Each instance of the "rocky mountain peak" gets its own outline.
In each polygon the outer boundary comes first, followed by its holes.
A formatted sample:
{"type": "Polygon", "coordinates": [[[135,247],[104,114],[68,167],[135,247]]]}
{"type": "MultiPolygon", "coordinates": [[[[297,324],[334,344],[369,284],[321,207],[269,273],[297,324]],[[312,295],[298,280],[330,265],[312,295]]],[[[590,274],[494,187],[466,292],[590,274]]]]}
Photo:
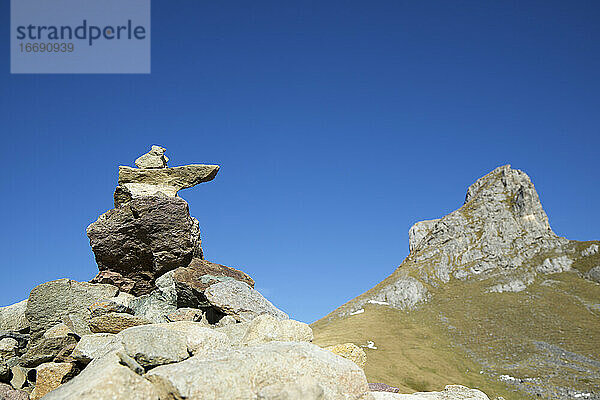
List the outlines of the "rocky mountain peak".
{"type": "Polygon", "coordinates": [[[440,219],[417,222],[409,231],[409,246],[411,254],[417,259],[428,258],[427,254],[434,250],[443,253],[449,258],[461,264],[488,257],[496,257],[528,247],[555,247],[560,245],[560,239],[553,233],[534,186],[528,175],[524,172],[506,165],[497,168],[478,180],[468,188],[463,206],[454,212],[440,219]]]}
{"type": "Polygon", "coordinates": [[[417,222],[409,230],[409,255],[393,274],[377,286],[356,299],[351,307],[342,307],[344,313],[354,312],[367,302],[384,302],[401,309],[410,308],[430,297],[431,290],[454,279],[464,280],[471,279],[486,280],[490,282],[489,291],[508,291],[521,290],[533,281],[536,274],[568,270],[572,262],[563,258],[568,240],[557,236],[552,230],[533,183],[525,172],[504,164],[479,179],[468,188],[464,204],[457,210],[441,218],[417,222]],[[531,264],[533,259],[544,255],[537,265],[531,264]]]}

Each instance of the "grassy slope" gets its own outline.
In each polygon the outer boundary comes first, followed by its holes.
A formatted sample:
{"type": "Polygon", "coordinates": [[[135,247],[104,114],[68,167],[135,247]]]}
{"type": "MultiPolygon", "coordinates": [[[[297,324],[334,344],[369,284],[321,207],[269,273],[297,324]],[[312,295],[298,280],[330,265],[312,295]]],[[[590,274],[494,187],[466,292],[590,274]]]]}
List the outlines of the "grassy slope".
{"type": "MultiPolygon", "coordinates": [[[[382,382],[399,387],[405,392],[442,389],[446,384],[460,384],[481,389],[493,398],[500,395],[509,400],[541,398],[530,394],[537,392],[535,380],[522,382],[519,386],[502,383],[496,378],[502,374],[523,378],[538,378],[558,386],[574,388],[583,392],[600,392],[600,381],[589,378],[590,374],[600,374],[600,367],[581,363],[541,350],[534,342],[544,342],[595,360],[600,360],[600,285],[582,279],[574,272],[540,276],[527,290],[517,293],[485,293],[494,282],[453,280],[440,288],[432,290],[432,299],[409,312],[400,311],[385,306],[371,305],[365,306],[365,313],[343,318],[324,318],[312,325],[316,344],[325,345],[348,342],[364,345],[368,339],[375,342],[377,350],[366,349],[368,358],[365,370],[370,382],[382,382]],[[588,373],[576,371],[580,368],[587,369],[588,373]]],[[[575,268],[585,273],[595,263],[600,264],[600,254],[574,263],[575,268]]],[[[542,398],[552,398],[551,393],[541,390],[542,398]]],[[[594,242],[575,244],[579,250],[594,242]]]]}

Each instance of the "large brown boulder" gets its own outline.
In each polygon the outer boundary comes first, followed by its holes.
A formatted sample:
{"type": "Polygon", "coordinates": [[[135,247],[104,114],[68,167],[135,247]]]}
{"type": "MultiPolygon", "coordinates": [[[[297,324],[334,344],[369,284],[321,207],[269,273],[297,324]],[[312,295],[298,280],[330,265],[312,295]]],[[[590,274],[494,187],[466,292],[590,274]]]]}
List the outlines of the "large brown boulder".
{"type": "Polygon", "coordinates": [[[103,214],[86,229],[100,272],[91,282],[98,283],[108,283],[118,286],[121,290],[137,296],[149,293],[155,288],[154,283],[156,278],[169,271],[190,264],[193,257],[202,257],[199,227],[198,221],[190,216],[188,204],[181,198],[156,195],[136,198],[103,214]]]}

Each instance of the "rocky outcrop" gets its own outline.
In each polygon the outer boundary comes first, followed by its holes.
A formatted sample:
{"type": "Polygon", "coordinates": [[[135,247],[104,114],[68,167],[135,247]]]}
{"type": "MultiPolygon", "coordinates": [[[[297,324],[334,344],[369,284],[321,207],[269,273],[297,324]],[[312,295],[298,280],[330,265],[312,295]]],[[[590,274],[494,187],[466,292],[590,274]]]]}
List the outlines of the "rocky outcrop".
{"type": "Polygon", "coordinates": [[[409,230],[409,251],[412,252],[416,249],[423,239],[425,237],[430,233],[433,228],[440,220],[438,218],[433,220],[428,220],[420,221],[414,224],[409,230]]]}

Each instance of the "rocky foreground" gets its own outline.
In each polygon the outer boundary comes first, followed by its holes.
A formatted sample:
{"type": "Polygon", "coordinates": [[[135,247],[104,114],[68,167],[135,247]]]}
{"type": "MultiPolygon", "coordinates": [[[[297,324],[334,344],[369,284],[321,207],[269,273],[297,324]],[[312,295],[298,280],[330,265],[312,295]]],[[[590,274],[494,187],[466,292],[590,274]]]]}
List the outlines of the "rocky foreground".
{"type": "Polygon", "coordinates": [[[177,196],[178,191],[214,179],[220,167],[214,165],[192,165],[168,168],[164,148],[153,146],[151,151],[136,160],[136,168],[120,167],[118,185],[114,194],[115,208],[100,216],[86,231],[100,271],[90,283],[62,279],[41,284],[32,290],[27,300],[0,309],[0,400],[53,399],[135,400],[170,399],[357,399],[489,399],[482,392],[461,386],[448,386],[442,392],[403,394],[391,386],[368,383],[363,369],[366,359],[365,351],[352,343],[339,343],[324,349],[312,343],[314,333],[308,325],[291,319],[255,290],[252,278],[240,270],[204,260],[198,220],[190,216],[187,203],[177,196]]]}

